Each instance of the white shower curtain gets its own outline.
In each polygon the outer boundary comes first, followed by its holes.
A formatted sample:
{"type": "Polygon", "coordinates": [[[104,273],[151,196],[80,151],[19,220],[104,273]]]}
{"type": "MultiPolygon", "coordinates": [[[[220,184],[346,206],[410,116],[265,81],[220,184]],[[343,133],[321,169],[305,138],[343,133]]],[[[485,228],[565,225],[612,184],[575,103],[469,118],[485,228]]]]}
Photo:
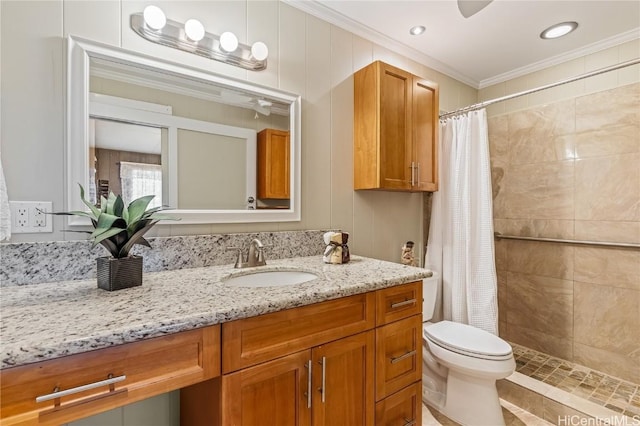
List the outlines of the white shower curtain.
{"type": "Polygon", "coordinates": [[[497,276],[495,268],[491,180],[486,111],[483,109],[440,121],[439,190],[433,194],[431,219],[425,263],[426,267],[440,272],[442,309],[444,319],[471,325],[495,334],[498,330],[497,295],[497,276]]]}

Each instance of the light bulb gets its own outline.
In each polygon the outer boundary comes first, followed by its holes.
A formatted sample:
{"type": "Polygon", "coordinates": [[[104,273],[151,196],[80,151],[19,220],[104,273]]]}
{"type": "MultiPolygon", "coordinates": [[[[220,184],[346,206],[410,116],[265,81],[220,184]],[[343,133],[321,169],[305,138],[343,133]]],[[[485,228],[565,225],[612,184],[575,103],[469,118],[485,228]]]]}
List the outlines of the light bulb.
{"type": "Polygon", "coordinates": [[[162,29],[166,23],[166,17],[163,11],[159,7],[152,5],[150,5],[144,8],[143,14],[144,20],[146,25],[152,29],[157,31],[162,29]]]}
{"type": "Polygon", "coordinates": [[[268,49],[265,43],[261,42],[254,42],[251,48],[251,54],[253,58],[259,61],[262,61],[266,59],[268,55],[268,49]]]}
{"type": "Polygon", "coordinates": [[[187,37],[191,40],[195,42],[202,40],[205,34],[205,31],[202,23],[195,19],[190,19],[186,21],[184,26],[187,37]]]}
{"type": "Polygon", "coordinates": [[[223,32],[220,36],[220,45],[223,50],[229,53],[233,52],[237,49],[238,45],[238,40],[236,36],[231,32],[223,32]]]}

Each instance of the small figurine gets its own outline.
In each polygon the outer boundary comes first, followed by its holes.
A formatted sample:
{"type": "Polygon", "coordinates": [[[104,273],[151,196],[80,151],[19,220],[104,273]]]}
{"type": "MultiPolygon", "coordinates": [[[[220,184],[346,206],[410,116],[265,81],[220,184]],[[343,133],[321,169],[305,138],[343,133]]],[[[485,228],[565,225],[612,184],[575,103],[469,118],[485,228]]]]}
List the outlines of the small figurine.
{"type": "Polygon", "coordinates": [[[414,241],[407,241],[402,248],[401,263],[406,265],[413,266],[417,266],[417,263],[413,253],[414,241]]]}

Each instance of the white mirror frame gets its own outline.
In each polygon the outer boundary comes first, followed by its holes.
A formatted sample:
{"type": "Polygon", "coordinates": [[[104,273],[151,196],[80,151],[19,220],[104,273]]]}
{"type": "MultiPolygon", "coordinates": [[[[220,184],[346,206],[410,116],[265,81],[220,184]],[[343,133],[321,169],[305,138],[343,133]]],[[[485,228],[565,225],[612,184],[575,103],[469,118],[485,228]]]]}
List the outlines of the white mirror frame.
{"type": "MultiPolygon", "coordinates": [[[[163,212],[181,220],[179,221],[161,221],[160,224],[178,225],[183,224],[238,223],[269,222],[289,222],[301,220],[301,99],[298,95],[223,76],[108,45],[69,35],[67,46],[67,64],[66,145],[67,191],[65,195],[68,211],[80,210],[89,211],[79,198],[78,182],[88,189],[89,177],[88,156],[89,150],[89,106],[90,58],[97,58],[162,70],[187,77],[210,82],[218,86],[232,88],[290,104],[290,175],[291,189],[289,209],[231,210],[169,210],[163,212]]],[[[74,216],[67,216],[69,226],[89,225],[89,221],[85,218],[74,216]]]]}

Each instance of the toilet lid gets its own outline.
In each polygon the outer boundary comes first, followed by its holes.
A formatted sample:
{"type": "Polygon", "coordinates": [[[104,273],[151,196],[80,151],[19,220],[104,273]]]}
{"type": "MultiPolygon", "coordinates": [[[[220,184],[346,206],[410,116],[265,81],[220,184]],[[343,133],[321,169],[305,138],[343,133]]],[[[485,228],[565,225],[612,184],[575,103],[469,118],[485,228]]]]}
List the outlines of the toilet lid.
{"type": "Polygon", "coordinates": [[[501,359],[512,356],[512,349],[510,345],[499,337],[480,329],[464,324],[447,321],[442,321],[425,327],[424,331],[425,337],[431,340],[435,343],[451,351],[471,356],[489,359],[501,359]]]}

